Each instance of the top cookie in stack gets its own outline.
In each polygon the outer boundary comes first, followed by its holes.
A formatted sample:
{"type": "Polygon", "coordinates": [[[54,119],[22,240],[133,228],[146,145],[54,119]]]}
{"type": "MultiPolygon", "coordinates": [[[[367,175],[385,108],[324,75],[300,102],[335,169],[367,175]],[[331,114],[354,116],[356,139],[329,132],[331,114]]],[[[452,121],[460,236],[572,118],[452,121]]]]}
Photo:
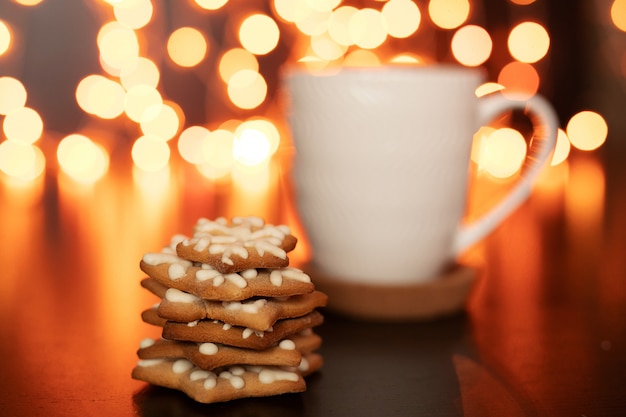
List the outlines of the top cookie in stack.
{"type": "Polygon", "coordinates": [[[268,225],[259,217],[235,217],[230,222],[223,218],[212,221],[202,218],[196,223],[191,239],[181,235],[174,236],[170,245],[158,253],[146,253],[139,266],[148,276],[141,285],[162,299],[159,303],[142,314],[143,321],[162,327],[162,339],[157,341],[150,339],[143,340],[138,353],[140,360],[133,371],[133,377],[153,384],[181,390],[197,401],[208,403],[245,397],[273,395],[306,390],[306,384],[303,377],[322,367],[322,358],[316,352],[322,340],[311,330],[323,322],[323,318],[316,308],[326,306],[327,296],[316,290],[309,276],[297,269],[289,267],[288,252],[295,248],[297,240],[286,226],[268,225]]]}

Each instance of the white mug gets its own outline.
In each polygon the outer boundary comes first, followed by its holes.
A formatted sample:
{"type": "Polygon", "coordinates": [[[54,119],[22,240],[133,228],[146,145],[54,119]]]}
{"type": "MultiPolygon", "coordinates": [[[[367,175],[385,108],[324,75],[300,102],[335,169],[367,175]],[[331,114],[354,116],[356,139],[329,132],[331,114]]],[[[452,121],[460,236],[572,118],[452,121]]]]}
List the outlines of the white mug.
{"type": "Polygon", "coordinates": [[[293,177],[298,213],[312,250],[312,265],[326,276],[347,282],[387,285],[407,285],[432,280],[452,265],[461,253],[490,232],[529,196],[533,183],[555,147],[558,120],[553,109],[543,98],[536,96],[524,101],[507,98],[498,93],[478,99],[474,90],[484,82],[482,70],[450,65],[433,65],[421,67],[387,67],[343,69],[333,73],[313,73],[302,70],[290,70],[283,76],[288,102],[288,118],[295,150],[293,177]],[[462,224],[468,184],[468,171],[473,134],[502,113],[514,109],[527,109],[536,133],[529,155],[533,163],[526,169],[517,184],[499,203],[483,216],[470,224],[462,224]]]}

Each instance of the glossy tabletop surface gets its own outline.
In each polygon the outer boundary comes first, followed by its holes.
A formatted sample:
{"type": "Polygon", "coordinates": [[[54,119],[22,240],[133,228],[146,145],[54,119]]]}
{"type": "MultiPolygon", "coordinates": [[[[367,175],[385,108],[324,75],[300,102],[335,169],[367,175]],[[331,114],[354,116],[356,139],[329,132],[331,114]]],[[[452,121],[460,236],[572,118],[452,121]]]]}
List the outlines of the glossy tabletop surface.
{"type": "MultiPolygon", "coordinates": [[[[251,214],[264,216],[269,222],[290,224],[298,234],[297,216],[277,170],[269,170],[262,187],[239,181],[215,185],[189,169],[172,170],[166,179],[144,181],[123,157],[101,181],[84,187],[61,175],[50,174],[24,188],[0,181],[0,226],[2,241],[0,252],[0,414],[4,416],[179,416],[230,415],[367,416],[620,416],[626,409],[626,198],[626,176],[620,162],[606,163],[599,155],[578,155],[562,166],[551,169],[527,202],[493,234],[470,252],[465,260],[481,269],[465,313],[421,323],[373,323],[345,318],[325,310],[326,321],[318,330],[324,340],[321,352],[326,362],[320,372],[310,377],[306,393],[209,405],[198,404],[179,393],[130,379],[139,341],[146,336],[158,337],[158,331],[140,320],[140,312],[156,301],[138,283],[144,276],[137,265],[143,253],[160,249],[174,233],[189,231],[197,218],[251,214]]],[[[293,257],[295,264],[307,258],[305,238],[293,257]]]]}

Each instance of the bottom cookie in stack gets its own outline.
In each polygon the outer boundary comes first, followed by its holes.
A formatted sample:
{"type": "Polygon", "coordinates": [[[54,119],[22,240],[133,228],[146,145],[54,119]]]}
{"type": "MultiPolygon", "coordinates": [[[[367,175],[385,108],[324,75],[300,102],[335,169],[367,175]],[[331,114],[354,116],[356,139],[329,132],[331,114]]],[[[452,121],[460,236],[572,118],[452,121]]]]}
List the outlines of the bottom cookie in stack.
{"type": "MultiPolygon", "coordinates": [[[[274,322],[270,328],[263,330],[240,326],[210,318],[184,322],[169,321],[159,315],[160,304],[141,314],[145,322],[163,327],[161,340],[143,339],[138,352],[139,361],[132,374],[133,378],[157,385],[180,390],[195,400],[206,403],[226,401],[237,398],[274,395],[304,391],[307,387],[303,378],[318,370],[323,364],[322,357],[315,351],[321,346],[321,339],[312,329],[323,322],[322,314],[314,310],[302,316],[282,319],[274,322]]],[[[189,306],[181,303],[182,310],[189,306]]],[[[325,300],[325,296],[320,296],[319,300],[325,300]]]]}
{"type": "Polygon", "coordinates": [[[317,309],[326,305],[326,295],[314,289],[309,277],[301,271],[290,267],[250,269],[234,273],[223,274],[208,265],[183,259],[173,252],[176,242],[159,253],[144,254],[140,268],[149,275],[141,285],[160,298],[158,304],[142,313],[142,319],[147,323],[162,327],[162,339],[143,339],[137,353],[139,360],[132,372],[133,378],[157,385],[182,391],[196,401],[206,403],[221,402],[239,398],[275,395],[306,391],[305,377],[321,368],[323,360],[317,352],[323,340],[312,330],[323,322],[323,316],[317,309]]]}

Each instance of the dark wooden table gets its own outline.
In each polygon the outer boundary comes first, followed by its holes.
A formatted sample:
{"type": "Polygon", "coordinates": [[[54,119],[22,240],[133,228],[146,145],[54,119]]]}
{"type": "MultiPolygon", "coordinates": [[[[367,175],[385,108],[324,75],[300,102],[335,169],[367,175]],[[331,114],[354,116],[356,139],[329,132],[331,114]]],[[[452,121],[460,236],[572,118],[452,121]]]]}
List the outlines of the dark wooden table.
{"type": "Polygon", "coordinates": [[[178,392],[149,386],[129,378],[140,339],[159,334],[140,320],[140,312],[156,301],[140,285],[139,260],[144,252],[160,249],[173,233],[189,231],[197,217],[257,213],[272,222],[294,222],[294,214],[273,175],[263,192],[238,184],[215,185],[193,173],[190,168],[174,169],[168,186],[153,188],[134,179],[127,160],[114,164],[109,174],[94,186],[79,186],[51,171],[38,183],[16,188],[0,180],[0,416],[267,416],[539,416],[626,416],[626,178],[621,162],[608,166],[596,155],[573,155],[568,165],[552,170],[530,200],[493,234],[468,254],[466,261],[482,268],[465,313],[421,323],[368,323],[341,317],[325,310],[326,322],[318,329],[323,338],[324,368],[308,380],[308,390],[301,394],[209,405],[197,404],[178,392]]]}

